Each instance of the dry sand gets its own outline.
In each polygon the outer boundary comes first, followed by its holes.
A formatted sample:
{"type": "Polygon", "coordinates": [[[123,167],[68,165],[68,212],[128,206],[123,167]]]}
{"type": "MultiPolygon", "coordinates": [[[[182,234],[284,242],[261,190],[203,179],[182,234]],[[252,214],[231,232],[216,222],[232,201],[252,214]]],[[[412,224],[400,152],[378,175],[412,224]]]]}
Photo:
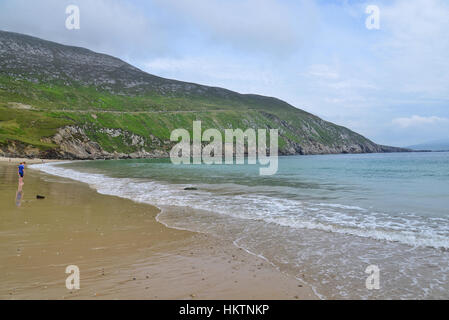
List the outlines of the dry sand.
{"type": "Polygon", "coordinates": [[[317,299],[311,289],[300,281],[282,273],[265,261],[212,236],[167,228],[155,221],[158,208],[115,197],[101,195],[86,185],[71,180],[54,177],[32,170],[27,169],[21,202],[17,198],[17,178],[16,167],[7,162],[0,162],[0,177],[2,181],[0,191],[0,299],[317,299]],[[81,290],[68,290],[65,286],[67,275],[64,270],[70,265],[76,265],[80,268],[81,290]],[[45,196],[45,200],[36,200],[37,193],[45,196]]]}

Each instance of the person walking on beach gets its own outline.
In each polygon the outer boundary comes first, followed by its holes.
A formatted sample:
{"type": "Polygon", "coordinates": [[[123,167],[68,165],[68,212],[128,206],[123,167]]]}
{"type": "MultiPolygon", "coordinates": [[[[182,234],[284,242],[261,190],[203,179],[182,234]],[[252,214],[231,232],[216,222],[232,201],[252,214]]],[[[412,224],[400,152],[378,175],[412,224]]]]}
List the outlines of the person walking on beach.
{"type": "Polygon", "coordinates": [[[21,162],[19,166],[18,167],[19,184],[22,185],[24,184],[23,180],[25,172],[25,164],[26,164],[25,162],[21,162]]]}

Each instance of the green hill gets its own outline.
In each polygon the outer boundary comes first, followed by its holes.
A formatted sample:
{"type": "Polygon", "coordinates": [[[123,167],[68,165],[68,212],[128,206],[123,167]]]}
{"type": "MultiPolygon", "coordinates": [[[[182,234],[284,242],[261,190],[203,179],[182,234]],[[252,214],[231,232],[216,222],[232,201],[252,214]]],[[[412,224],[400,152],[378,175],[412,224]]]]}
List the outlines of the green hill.
{"type": "Polygon", "coordinates": [[[19,156],[76,159],[144,157],[166,157],[173,144],[169,140],[170,132],[177,128],[192,129],[193,120],[202,120],[203,129],[250,128],[279,128],[279,145],[281,154],[306,154],[392,152],[407,151],[403,149],[378,145],[351,130],[326,121],[275,98],[233,92],[225,89],[161,78],[144,72],[116,58],[82,48],[67,46],[20,34],[0,31],[0,154],[7,156],[19,156]]]}

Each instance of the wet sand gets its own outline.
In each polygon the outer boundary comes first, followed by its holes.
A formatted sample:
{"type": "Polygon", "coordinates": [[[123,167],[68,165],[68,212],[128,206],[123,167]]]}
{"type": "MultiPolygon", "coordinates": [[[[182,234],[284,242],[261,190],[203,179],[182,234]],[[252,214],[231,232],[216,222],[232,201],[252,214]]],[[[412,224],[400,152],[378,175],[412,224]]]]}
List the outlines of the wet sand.
{"type": "Polygon", "coordinates": [[[317,299],[311,289],[305,284],[296,279],[282,273],[265,261],[242,250],[211,236],[167,228],[155,220],[158,208],[115,197],[101,195],[85,184],[44,174],[27,168],[21,197],[17,198],[17,174],[14,162],[0,161],[0,220],[0,299],[317,299]],[[77,265],[80,270],[81,290],[68,290],[64,284],[68,275],[65,271],[68,265],[77,265]],[[47,197],[43,200],[35,199],[38,194],[47,197]]]}

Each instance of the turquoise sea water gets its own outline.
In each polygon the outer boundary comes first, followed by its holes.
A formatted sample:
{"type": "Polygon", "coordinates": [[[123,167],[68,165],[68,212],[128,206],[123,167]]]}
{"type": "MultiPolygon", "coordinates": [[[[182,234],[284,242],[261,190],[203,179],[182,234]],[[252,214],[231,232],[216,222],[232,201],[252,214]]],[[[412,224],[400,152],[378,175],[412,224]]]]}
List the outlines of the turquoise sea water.
{"type": "Polygon", "coordinates": [[[449,153],[402,153],[394,154],[334,155],[279,157],[279,172],[273,176],[259,176],[259,167],[252,165],[189,165],[175,166],[168,160],[134,160],[77,162],[58,165],[34,166],[45,172],[89,183],[101,193],[115,195],[155,205],[163,209],[157,220],[170,227],[208,233],[232,241],[238,246],[271,262],[282,271],[304,280],[323,298],[449,298],[449,285],[447,276],[449,271],[449,153]],[[380,270],[380,290],[368,290],[365,285],[366,277],[365,270],[368,265],[377,265],[380,270]],[[185,191],[184,187],[197,187],[197,191],[185,191]]]}

